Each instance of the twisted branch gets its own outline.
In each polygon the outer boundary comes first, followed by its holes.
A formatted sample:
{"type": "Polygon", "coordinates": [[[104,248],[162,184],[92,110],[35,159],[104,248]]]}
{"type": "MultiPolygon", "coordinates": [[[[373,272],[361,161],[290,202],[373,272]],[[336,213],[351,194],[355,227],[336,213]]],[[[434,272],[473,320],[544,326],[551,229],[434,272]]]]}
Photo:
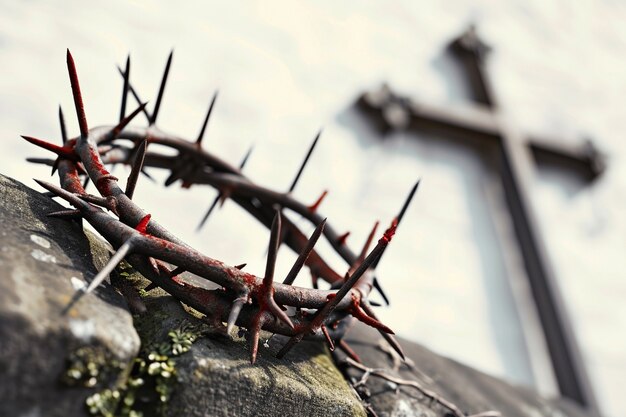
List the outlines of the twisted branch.
{"type": "Polygon", "coordinates": [[[469,415],[464,414],[457,405],[441,396],[435,392],[424,387],[420,383],[415,380],[409,380],[400,378],[393,375],[382,369],[370,368],[356,361],[347,356],[344,361],[349,366],[363,372],[359,380],[351,385],[358,393],[358,387],[365,386],[370,376],[381,378],[399,386],[403,386],[412,388],[416,390],[431,401],[440,405],[450,412],[455,417],[502,417],[501,413],[497,411],[487,411],[469,415]]]}

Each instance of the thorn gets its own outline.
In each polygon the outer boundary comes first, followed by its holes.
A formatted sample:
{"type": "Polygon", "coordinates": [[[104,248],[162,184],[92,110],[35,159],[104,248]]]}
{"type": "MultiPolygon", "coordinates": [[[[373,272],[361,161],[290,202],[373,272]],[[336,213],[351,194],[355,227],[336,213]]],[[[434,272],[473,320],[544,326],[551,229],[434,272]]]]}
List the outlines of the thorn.
{"type": "Polygon", "coordinates": [[[330,351],[333,352],[335,348],[335,346],[333,341],[331,338],[327,328],[325,325],[321,325],[321,330],[326,340],[330,351]]]}
{"type": "Polygon", "coordinates": [[[235,268],[241,270],[248,264],[246,263],[241,263],[243,264],[236,265],[235,268]]]}
{"type": "Polygon", "coordinates": [[[373,240],[379,225],[379,221],[376,221],[366,241],[358,258],[358,262],[360,262],[365,258],[373,240]]]}
{"type": "Polygon", "coordinates": [[[404,216],[418,188],[421,180],[418,180],[412,188],[409,193],[402,207],[400,212],[397,217],[398,223],[398,225],[404,216]]]}
{"type": "Polygon", "coordinates": [[[352,348],[350,347],[346,341],[342,339],[342,340],[339,341],[338,346],[340,349],[346,353],[348,357],[359,363],[362,363],[360,358],[352,348]]]}
{"type": "Polygon", "coordinates": [[[83,182],[82,186],[85,191],[90,181],[90,177],[88,176],[86,176],[84,181],[83,182]]]}
{"type": "Polygon", "coordinates": [[[275,210],[275,215],[272,224],[270,234],[270,238],[264,278],[264,285],[270,287],[272,286],[276,260],[277,259],[278,241],[281,233],[282,219],[281,214],[279,210],[275,210]]]}
{"type": "Polygon", "coordinates": [[[312,287],[315,289],[319,289],[319,276],[315,273],[312,271],[311,270],[312,287]]]}
{"type": "Polygon", "coordinates": [[[144,289],[144,291],[149,292],[159,287],[158,286],[158,285],[153,282],[150,282],[144,289]]]}
{"type": "Polygon", "coordinates": [[[149,124],[153,126],[156,122],[160,108],[162,98],[169,73],[173,55],[173,49],[169,54],[163,76],[161,82],[154,109],[151,116],[149,124]]]}
{"type": "Polygon", "coordinates": [[[273,297],[274,290],[273,285],[273,281],[281,231],[282,216],[279,210],[277,209],[273,220],[271,228],[269,245],[265,273],[263,280],[262,287],[258,290],[257,297],[259,304],[259,311],[256,316],[263,316],[265,311],[268,310],[275,316],[293,329],[294,325],[287,315],[276,303],[273,297]]]}
{"type": "MultiPolygon", "coordinates": [[[[221,201],[223,206],[223,199],[222,192],[220,191],[203,217],[196,229],[196,233],[200,231],[208,219],[208,218],[217,205],[217,203],[221,201]]],[[[248,150],[241,162],[238,169],[242,170],[245,166],[254,148],[253,144],[248,150]]]]}
{"type": "Polygon", "coordinates": [[[327,219],[324,219],[316,228],[309,239],[304,249],[300,253],[297,259],[294,263],[291,269],[282,284],[292,285],[299,272],[305,263],[322,233],[325,227],[327,219]]]}
{"type": "Polygon", "coordinates": [[[254,316],[250,330],[251,338],[251,364],[255,363],[258,351],[258,345],[260,333],[261,328],[265,321],[262,312],[254,316]]]}
{"type": "Polygon", "coordinates": [[[57,170],[61,159],[59,158],[61,157],[57,157],[54,162],[52,166],[51,172],[51,176],[54,175],[57,170]]]}
{"type": "Polygon", "coordinates": [[[337,244],[340,245],[345,245],[346,243],[346,241],[350,234],[349,230],[348,232],[346,232],[337,238],[337,244]]]}
{"type": "MultiPolygon", "coordinates": [[[[134,98],[138,104],[142,104],[143,102],[138,95],[136,91],[133,87],[129,81],[129,90],[134,98]]],[[[151,117],[148,111],[144,108],[143,107],[142,111],[146,117],[147,120],[150,121],[151,117]]],[[[118,71],[123,78],[124,76],[124,72],[118,65],[117,67],[118,71]]]]}
{"type": "Polygon", "coordinates": [[[377,229],[379,225],[379,221],[376,221],[363,247],[361,252],[356,260],[348,271],[348,275],[352,273],[353,271],[365,258],[373,240],[376,234],[377,229]]]}
{"type": "Polygon", "coordinates": [[[226,330],[227,334],[231,334],[231,333],[243,306],[248,300],[248,294],[244,294],[235,299],[232,304],[231,310],[228,317],[227,324],[227,328],[226,330]]]}
{"type": "Polygon", "coordinates": [[[207,113],[200,131],[198,137],[196,141],[196,146],[200,147],[202,141],[212,112],[214,106],[218,95],[218,91],[217,90],[214,94],[208,109],[207,113]]]}
{"type": "Polygon", "coordinates": [[[77,209],[72,209],[68,210],[61,210],[53,212],[52,212],[46,215],[49,217],[62,218],[71,219],[82,218],[81,211],[77,209]]]}
{"type": "Polygon", "coordinates": [[[77,291],[72,299],[64,309],[63,314],[67,313],[71,307],[85,295],[90,293],[101,284],[104,280],[132,249],[131,238],[121,245],[114,255],[110,259],[106,265],[101,269],[93,279],[87,288],[77,291]]]}
{"type": "Polygon", "coordinates": [[[185,177],[192,172],[195,168],[195,164],[191,161],[183,159],[177,166],[173,167],[171,173],[165,181],[164,185],[168,186],[172,185],[176,181],[185,177]]]}
{"type": "Polygon", "coordinates": [[[361,300],[353,295],[352,300],[351,306],[349,310],[352,315],[358,320],[369,326],[374,328],[385,333],[394,334],[394,332],[388,327],[379,321],[375,318],[369,315],[362,309],[360,304],[361,300]]]}
{"type": "Polygon", "coordinates": [[[231,196],[232,192],[232,188],[228,187],[224,187],[219,196],[219,207],[222,208],[227,199],[231,196]]]}
{"type": "Polygon", "coordinates": [[[130,240],[127,240],[116,252],[110,259],[105,267],[102,268],[94,278],[86,289],[84,290],[85,294],[89,294],[91,292],[101,284],[104,280],[132,249],[132,244],[130,240]]]}
{"type": "Polygon", "coordinates": [[[139,233],[143,234],[147,234],[147,227],[149,222],[151,218],[151,214],[146,214],[140,221],[135,228],[139,233]]]}
{"type": "Polygon", "coordinates": [[[373,285],[374,288],[378,291],[386,305],[390,305],[390,301],[388,297],[380,285],[380,284],[376,278],[374,278],[373,285]]]}
{"type": "Polygon", "coordinates": [[[66,126],[63,113],[61,106],[60,104],[59,106],[59,112],[58,110],[59,120],[60,124],[62,141],[64,145],[65,145],[68,139],[66,130],[66,126]]]}
{"type": "Polygon", "coordinates": [[[120,110],[119,122],[122,122],[124,120],[126,112],[126,106],[129,87],[130,62],[130,55],[127,55],[126,64],[125,70],[123,76],[124,79],[123,84],[123,89],[121,105],[120,110]]]}
{"type": "Polygon", "coordinates": [[[20,136],[30,143],[52,152],[56,154],[60,157],[71,160],[75,162],[79,160],[78,156],[74,151],[73,147],[67,146],[59,146],[52,143],[47,142],[43,140],[28,136],[22,135],[20,136]]]}
{"type": "Polygon", "coordinates": [[[144,166],[141,170],[141,173],[149,179],[150,181],[155,182],[156,182],[155,178],[150,175],[146,170],[144,166]]]}
{"type": "Polygon", "coordinates": [[[298,343],[302,340],[304,336],[304,332],[301,332],[290,338],[288,342],[282,347],[276,355],[277,358],[283,358],[291,349],[294,345],[298,343]]]}
{"type": "Polygon", "coordinates": [[[396,217],[392,222],[391,226],[386,230],[382,238],[381,239],[388,243],[391,242],[392,239],[397,229],[398,221],[396,217]]]}
{"type": "Polygon", "coordinates": [[[363,405],[365,406],[364,407],[366,412],[369,417],[379,417],[375,410],[373,408],[371,404],[367,403],[363,405]]]}
{"type": "Polygon", "coordinates": [[[88,126],[84,106],[81,92],[77,73],[74,60],[68,48],[66,57],[70,81],[77,115],[82,140],[86,140],[88,133],[88,126]]]}
{"type": "Polygon", "coordinates": [[[117,209],[117,200],[112,197],[102,197],[85,193],[77,196],[81,199],[90,203],[106,208],[117,216],[120,217],[119,213],[117,209]]]}
{"type": "MultiPolygon", "coordinates": [[[[399,213],[396,218],[396,227],[399,225],[405,214],[419,186],[421,180],[418,180],[411,189],[405,200],[401,209],[399,213]]],[[[375,269],[380,261],[380,257],[374,264],[372,268],[375,269]]],[[[387,298],[383,296],[383,298],[387,298]]],[[[395,234],[395,228],[394,231],[395,234]]],[[[381,256],[382,258],[382,253],[381,256]]],[[[376,282],[375,283],[377,286],[376,282]]]]}
{"type": "Polygon", "coordinates": [[[136,109],[129,115],[124,118],[113,128],[109,134],[110,138],[109,140],[115,139],[120,133],[139,113],[145,109],[147,102],[144,102],[136,109]]]}
{"type": "Polygon", "coordinates": [[[163,276],[169,278],[171,278],[171,272],[168,266],[163,262],[157,259],[151,258],[149,258],[150,260],[153,264],[153,268],[155,271],[159,276],[163,276]]]}
{"type": "Polygon", "coordinates": [[[149,256],[147,259],[150,264],[152,268],[152,272],[156,275],[161,276],[163,275],[163,271],[160,267],[160,261],[159,261],[154,258],[149,256]]]}
{"type": "Polygon", "coordinates": [[[64,189],[50,183],[36,179],[33,179],[34,181],[54,195],[62,198],[77,208],[82,209],[82,208],[89,209],[91,206],[76,195],[65,190],[64,189]]]}
{"type": "MultiPolygon", "coordinates": [[[[409,193],[398,215],[395,220],[395,226],[389,238],[390,239],[395,232],[397,227],[404,216],[419,186],[421,180],[418,180],[412,188],[409,193]]],[[[376,278],[374,278],[373,282],[373,286],[380,294],[387,305],[389,305],[390,301],[376,278]]],[[[372,265],[372,269],[376,269],[377,266],[384,253],[384,249],[380,256],[372,265]]]]}
{"type": "Polygon", "coordinates": [[[346,280],[334,297],[330,299],[324,307],[324,310],[328,309],[327,315],[331,313],[337,305],[356,283],[359,279],[371,266],[381,254],[390,242],[390,239],[386,239],[385,237],[393,227],[394,223],[392,225],[385,233],[374,248],[358,267],[356,269],[352,275],[346,280]]]}
{"type": "Polygon", "coordinates": [[[204,225],[210,215],[217,205],[221,198],[221,193],[219,193],[214,200],[206,213],[199,224],[196,229],[196,232],[199,232],[204,225]]]}
{"type": "Polygon", "coordinates": [[[322,133],[321,129],[316,136],[306,155],[304,160],[301,165],[298,172],[291,185],[287,193],[291,193],[295,188],[306,165],[322,133]]]}
{"type": "Polygon", "coordinates": [[[254,145],[251,145],[250,147],[244,156],[244,157],[240,163],[239,168],[241,170],[244,168],[251,154],[254,149],[254,145]]]}
{"type": "MultiPolygon", "coordinates": [[[[400,356],[404,360],[406,360],[405,355],[401,346],[397,340],[390,334],[385,332],[380,329],[377,329],[381,335],[389,344],[400,356]]],[[[364,301],[361,305],[362,310],[363,309],[365,313],[376,320],[378,320],[376,315],[370,306],[371,302],[364,301]]]]}
{"type": "Polygon", "coordinates": [[[145,157],[147,145],[147,139],[143,139],[139,144],[135,153],[132,169],[127,181],[125,193],[128,197],[128,198],[132,200],[139,176],[142,169],[145,157]]]}
{"type": "Polygon", "coordinates": [[[51,166],[54,164],[54,160],[47,158],[39,158],[27,157],[26,160],[28,162],[38,164],[46,165],[51,166]]]}
{"type": "Polygon", "coordinates": [[[168,273],[171,279],[183,273],[186,272],[186,269],[179,266],[180,267],[177,267],[168,273]]]}
{"type": "Polygon", "coordinates": [[[364,260],[357,268],[351,276],[346,280],[338,291],[330,297],[324,306],[318,310],[313,319],[306,329],[293,336],[289,340],[281,349],[277,354],[277,358],[282,358],[293,346],[301,341],[304,336],[304,332],[308,330],[315,330],[321,326],[328,317],[334,310],[339,303],[350,291],[359,280],[361,276],[365,273],[384,250],[389,243],[389,239],[384,239],[389,229],[364,260]]]}
{"type": "Polygon", "coordinates": [[[72,297],[65,307],[63,309],[61,312],[61,316],[65,316],[71,309],[82,297],[85,294],[82,289],[80,289],[74,293],[72,297]]]}
{"type": "Polygon", "coordinates": [[[321,204],[325,198],[327,196],[328,192],[327,190],[324,190],[320,196],[313,205],[309,206],[308,208],[310,212],[316,212],[321,204]]]}

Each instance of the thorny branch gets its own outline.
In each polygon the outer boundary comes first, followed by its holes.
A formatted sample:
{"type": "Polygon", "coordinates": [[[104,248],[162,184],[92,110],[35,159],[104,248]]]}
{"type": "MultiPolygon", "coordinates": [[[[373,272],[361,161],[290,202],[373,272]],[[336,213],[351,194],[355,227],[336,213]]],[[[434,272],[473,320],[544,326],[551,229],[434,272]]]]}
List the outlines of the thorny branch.
{"type": "MultiPolygon", "coordinates": [[[[348,247],[344,234],[339,233],[317,212],[325,193],[313,205],[305,205],[291,196],[319,138],[318,134],[288,191],[278,192],[255,184],[241,173],[250,153],[237,168],[200,147],[217,95],[213,96],[198,138],[192,142],[161,131],[156,124],[172,60],[172,53],[168,58],[153,110],[149,112],[130,82],[130,60],[122,73],[124,82],[119,122],[115,125],[89,128],[74,60],[67,50],[67,65],[80,132],[78,137],[68,138],[63,116],[59,109],[63,143],[58,145],[24,135],[26,140],[56,154],[56,160],[31,160],[51,165],[59,173],[61,187],[38,181],[50,194],[64,199],[76,208],[50,214],[57,217],[83,217],[118,251],[94,278],[88,287],[78,292],[66,310],[99,285],[123,258],[152,282],[151,288],[159,286],[185,304],[214,319],[227,323],[227,330],[231,331],[235,324],[248,329],[252,363],[256,358],[261,329],[292,337],[279,353],[281,357],[303,338],[325,339],[332,349],[336,343],[345,350],[350,348],[341,340],[352,319],[356,318],[377,329],[402,356],[401,346],[393,339],[391,330],[375,318],[367,298],[373,286],[380,289],[372,272],[390,241],[417,187],[413,187],[400,213],[380,239],[374,249],[367,254],[374,231],[359,256],[348,247]],[[180,181],[184,188],[206,183],[218,189],[218,202],[230,198],[271,229],[266,272],[261,278],[242,270],[243,264],[235,267],[209,257],[189,246],[151,218],[150,214],[131,201],[140,175],[147,166],[171,171],[165,185],[180,181]],[[274,267],[279,246],[283,242],[300,255],[283,283],[274,281],[274,267]],[[348,265],[346,275],[332,269],[313,247],[322,234],[348,265]],[[286,209],[291,210],[318,226],[310,239],[282,212],[286,209]],[[120,163],[132,165],[132,170],[124,191],[106,166],[120,163]],[[191,285],[179,276],[185,270],[221,286],[216,291],[191,285]],[[292,285],[298,273],[305,264],[310,269],[314,284],[313,289],[292,285]],[[179,156],[174,157],[147,150],[153,143],[176,150],[179,156]],[[127,97],[130,92],[140,105],[126,116],[127,97]],[[142,112],[148,120],[148,127],[128,126],[142,112]],[[331,290],[318,290],[316,284],[318,277],[332,284],[331,290]],[[88,194],[84,189],[87,179],[95,185],[99,195],[88,194]],[[296,313],[287,316],[285,306],[296,307],[296,313]]],[[[206,221],[212,207],[202,221],[206,221]]]]}
{"type": "MultiPolygon", "coordinates": [[[[383,369],[370,368],[356,361],[349,357],[345,357],[345,364],[351,367],[362,371],[361,377],[351,385],[358,394],[358,389],[366,385],[370,377],[378,377],[390,382],[399,387],[401,386],[413,388],[429,400],[438,404],[446,409],[455,417],[502,417],[501,413],[497,411],[487,411],[475,414],[467,415],[462,412],[458,406],[433,391],[422,386],[418,381],[403,379],[395,376],[383,369]]],[[[370,412],[373,413],[370,407],[370,412]]]]}
{"type": "MultiPolygon", "coordinates": [[[[291,196],[322,133],[317,135],[287,192],[278,192],[255,184],[241,173],[251,153],[251,148],[237,168],[201,148],[207,125],[216,101],[217,91],[212,99],[198,137],[192,142],[161,131],[156,124],[172,60],[170,52],[152,113],[148,111],[130,82],[130,58],[121,74],[124,80],[119,122],[115,125],[89,128],[74,60],[68,49],[67,64],[80,132],[79,137],[68,139],[63,113],[59,107],[62,146],[24,135],[25,140],[56,154],[56,160],[29,158],[31,162],[51,165],[54,173],[58,171],[61,187],[36,180],[52,196],[61,197],[76,208],[48,214],[60,218],[84,218],[117,250],[108,263],[92,280],[87,287],[77,292],[63,312],[69,311],[84,295],[93,291],[124,258],[152,283],[145,289],[160,287],[185,304],[216,320],[227,323],[226,331],[230,333],[235,325],[246,328],[249,332],[251,363],[256,361],[260,331],[264,330],[289,336],[289,340],[277,354],[280,358],[305,337],[326,340],[331,351],[337,346],[347,354],[346,364],[364,372],[355,387],[365,384],[370,376],[380,377],[400,386],[412,387],[453,413],[455,417],[465,417],[458,407],[414,381],[403,380],[378,369],[365,367],[343,337],[354,318],[376,329],[404,361],[403,349],[392,336],[393,331],[377,319],[367,298],[374,286],[388,302],[373,273],[405,213],[419,185],[419,180],[410,191],[399,213],[371,251],[370,247],[376,234],[377,222],[358,256],[345,242],[349,232],[339,234],[318,211],[327,190],[311,205],[303,204],[291,196]],[[230,266],[209,257],[190,247],[152,219],[151,215],[135,204],[132,199],[140,174],[148,175],[146,167],[170,170],[165,186],[180,181],[185,189],[202,183],[217,188],[218,195],[201,221],[198,230],[202,227],[217,204],[230,198],[271,230],[264,277],[258,277],[242,270],[245,264],[230,266]],[[340,274],[333,270],[315,250],[315,244],[322,235],[348,264],[347,273],[340,274]],[[278,249],[283,242],[300,255],[282,283],[275,281],[274,272],[278,249]],[[282,213],[287,208],[317,226],[309,238],[282,213]],[[106,166],[122,163],[133,166],[124,191],[106,166]],[[190,284],[179,276],[186,270],[221,286],[216,291],[190,284]],[[314,289],[293,286],[294,280],[305,265],[311,270],[314,289]],[[153,143],[176,150],[179,154],[174,157],[146,150],[153,143]],[[148,127],[128,126],[139,113],[144,113],[148,122],[148,127]],[[127,97],[130,92],[140,106],[126,116],[127,97]],[[331,283],[331,290],[319,290],[316,283],[319,278],[331,283]],[[85,189],[89,181],[93,182],[100,195],[89,195],[85,189]],[[296,314],[288,315],[284,306],[296,307],[296,314]]],[[[469,417],[498,417],[501,413],[490,411],[469,417]]]]}

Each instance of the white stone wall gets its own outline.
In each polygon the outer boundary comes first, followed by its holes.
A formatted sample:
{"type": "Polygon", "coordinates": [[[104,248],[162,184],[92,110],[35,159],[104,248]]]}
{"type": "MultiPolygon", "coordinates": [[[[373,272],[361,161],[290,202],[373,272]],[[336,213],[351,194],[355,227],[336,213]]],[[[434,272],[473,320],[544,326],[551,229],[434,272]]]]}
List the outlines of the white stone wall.
{"type": "MultiPolygon", "coordinates": [[[[246,171],[261,183],[287,188],[314,134],[323,125],[324,136],[295,194],[311,203],[325,187],[331,192],[323,208],[333,222],[353,231],[350,242],[358,247],[376,218],[386,222],[395,214],[404,194],[418,175],[424,179],[423,189],[381,266],[381,278],[395,299],[385,318],[400,333],[497,374],[507,374],[507,367],[495,360],[488,340],[481,345],[456,346],[451,340],[481,340],[481,327],[492,312],[479,310],[481,294],[463,280],[481,266],[470,256],[472,233],[443,233],[436,216],[467,221],[458,178],[450,166],[411,162],[401,140],[392,142],[392,150],[361,135],[350,121],[350,107],[359,93],[384,81],[421,99],[441,103],[461,100],[440,57],[445,44],[471,21],[478,23],[482,34],[494,48],[489,66],[500,98],[515,127],[575,141],[587,133],[610,156],[608,172],[597,183],[574,194],[563,193],[554,182],[537,179],[534,192],[547,240],[590,370],[607,415],[617,416],[626,405],[620,390],[626,383],[626,290],[624,254],[626,250],[626,176],[623,113],[626,90],[626,7],[612,2],[523,1],[375,2],[253,2],[240,7],[224,2],[181,2],[109,1],[97,10],[76,0],[63,2],[1,2],[0,7],[0,134],[1,139],[0,170],[33,186],[32,177],[46,178],[49,169],[25,164],[24,157],[44,155],[19,139],[19,133],[59,140],[56,111],[59,102],[71,116],[72,103],[65,67],[65,47],[71,48],[79,68],[90,125],[109,123],[117,117],[121,83],[114,66],[132,52],[132,81],[146,99],[153,98],[169,48],[176,47],[175,58],[160,119],[162,128],[195,138],[212,92],[219,87],[220,95],[205,145],[231,161],[238,161],[252,142],[257,146],[246,171]],[[430,330],[417,332],[406,317],[411,305],[424,307],[435,323],[430,330]],[[437,296],[455,305],[466,304],[467,317],[436,303],[437,296]],[[364,177],[381,186],[376,196],[365,188],[364,177]],[[393,169],[385,184],[372,173],[393,169]]],[[[212,218],[202,234],[192,232],[214,194],[196,186],[190,192],[172,188],[166,191],[143,180],[137,199],[163,223],[198,248],[229,263],[248,262],[252,271],[262,271],[267,232],[232,204],[212,218]]],[[[282,250],[283,272],[295,257],[282,250]]],[[[67,117],[72,132],[78,131],[74,118],[67,117]]]]}

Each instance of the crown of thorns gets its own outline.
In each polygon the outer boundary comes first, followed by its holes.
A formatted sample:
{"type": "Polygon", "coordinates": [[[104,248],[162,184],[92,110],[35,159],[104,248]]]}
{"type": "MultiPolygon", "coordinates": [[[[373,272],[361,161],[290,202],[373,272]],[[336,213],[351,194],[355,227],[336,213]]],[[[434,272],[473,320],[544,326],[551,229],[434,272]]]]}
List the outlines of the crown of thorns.
{"type": "Polygon", "coordinates": [[[36,179],[48,192],[69,202],[76,209],[53,212],[50,216],[67,218],[80,217],[88,222],[117,250],[105,267],[97,274],[86,288],[77,291],[65,312],[85,294],[94,290],[111,272],[124,259],[152,283],[145,290],[160,287],[183,303],[208,316],[226,323],[229,334],[235,325],[248,329],[250,336],[250,361],[255,362],[261,329],[291,337],[276,356],[282,357],[302,339],[323,339],[332,351],[336,344],[355,360],[359,359],[342,339],[353,318],[375,328],[404,359],[402,348],[392,336],[393,331],[377,319],[368,296],[374,286],[388,302],[374,275],[374,271],[419,185],[419,180],[410,191],[399,213],[371,251],[377,228],[377,221],[359,255],[349,248],[346,241],[348,233],[340,235],[317,211],[327,191],[312,205],[303,204],[291,196],[320,135],[315,138],[288,192],[278,192],[255,184],[241,172],[251,152],[249,150],[238,168],[201,148],[201,144],[217,95],[213,97],[195,143],[159,130],[156,123],[172,59],[170,52],[152,113],[148,111],[129,81],[130,59],[120,72],[123,77],[123,90],[119,122],[111,126],[88,127],[74,59],[68,49],[67,64],[80,131],[77,138],[68,138],[62,111],[58,108],[63,146],[23,135],[26,141],[56,153],[56,160],[29,158],[30,161],[52,165],[53,174],[58,171],[61,187],[36,179]],[[170,170],[165,186],[181,180],[183,188],[198,184],[207,184],[216,188],[219,194],[204,216],[198,228],[202,226],[218,203],[230,198],[271,230],[264,277],[258,277],[242,270],[245,265],[230,266],[203,254],[186,244],[151,218],[149,214],[131,200],[140,174],[149,175],[143,167],[153,167],[170,170]],[[348,271],[343,276],[332,269],[313,247],[323,234],[332,247],[348,263],[348,271]],[[300,255],[282,282],[274,282],[274,272],[278,249],[283,242],[300,255]],[[291,210],[317,226],[309,238],[282,213],[284,209],[291,210]],[[119,163],[133,166],[124,191],[118,184],[118,179],[107,170],[106,166],[119,163]],[[193,285],[178,276],[186,270],[221,287],[213,290],[193,285]],[[292,285],[304,265],[311,270],[313,289],[292,285]],[[151,143],[177,150],[177,157],[146,150],[151,143]],[[143,113],[149,122],[147,127],[128,126],[139,113],[143,113]],[[126,116],[127,97],[130,93],[138,103],[139,107],[126,116]],[[84,190],[88,181],[94,182],[100,196],[89,194],[84,190]],[[331,284],[331,290],[320,290],[317,285],[318,278],[331,284]],[[295,313],[288,316],[286,306],[295,307],[295,313]]]}

